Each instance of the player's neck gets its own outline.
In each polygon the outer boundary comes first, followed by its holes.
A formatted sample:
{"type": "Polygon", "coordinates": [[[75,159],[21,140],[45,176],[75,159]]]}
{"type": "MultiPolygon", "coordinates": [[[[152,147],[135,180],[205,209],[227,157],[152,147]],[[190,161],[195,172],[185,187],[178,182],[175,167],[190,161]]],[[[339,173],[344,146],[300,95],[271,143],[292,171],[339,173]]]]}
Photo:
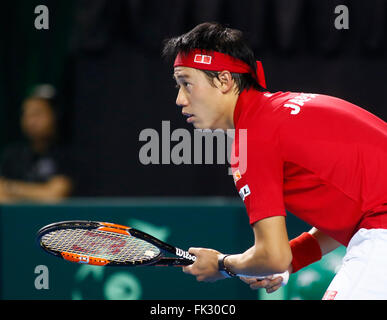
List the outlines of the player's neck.
{"type": "Polygon", "coordinates": [[[234,93],[233,91],[228,97],[227,105],[228,104],[227,110],[226,125],[226,129],[234,129],[234,113],[237,102],[239,97],[239,93],[234,93]]]}

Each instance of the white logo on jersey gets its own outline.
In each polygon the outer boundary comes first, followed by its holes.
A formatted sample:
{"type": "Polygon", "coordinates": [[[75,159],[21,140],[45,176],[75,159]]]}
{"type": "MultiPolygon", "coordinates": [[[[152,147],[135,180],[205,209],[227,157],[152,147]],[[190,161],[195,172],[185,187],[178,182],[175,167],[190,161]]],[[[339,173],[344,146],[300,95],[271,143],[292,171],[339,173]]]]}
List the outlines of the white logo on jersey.
{"type": "Polygon", "coordinates": [[[284,104],[284,107],[287,107],[293,109],[290,113],[294,115],[299,113],[300,111],[300,106],[292,104],[284,104]]]}
{"type": "Polygon", "coordinates": [[[248,185],[243,186],[239,191],[239,194],[243,201],[244,201],[247,196],[251,194],[249,193],[251,193],[249,188],[248,185]]]}
{"type": "Polygon", "coordinates": [[[284,107],[290,108],[292,109],[291,114],[295,115],[299,113],[301,111],[301,107],[308,101],[309,101],[317,96],[317,94],[312,94],[302,93],[288,101],[292,103],[288,103],[284,104],[284,107]]]}

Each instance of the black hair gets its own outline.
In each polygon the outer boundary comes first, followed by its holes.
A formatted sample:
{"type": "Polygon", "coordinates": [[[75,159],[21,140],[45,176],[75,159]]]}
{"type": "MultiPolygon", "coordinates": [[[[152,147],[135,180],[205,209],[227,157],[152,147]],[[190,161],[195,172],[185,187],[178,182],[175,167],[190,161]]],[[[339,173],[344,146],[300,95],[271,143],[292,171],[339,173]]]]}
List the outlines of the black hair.
{"type": "MultiPolygon", "coordinates": [[[[253,51],[246,42],[241,31],[236,29],[232,29],[215,22],[207,22],[198,25],[190,31],[180,36],[164,40],[163,57],[174,60],[178,53],[188,53],[194,49],[199,49],[209,51],[216,51],[227,54],[248,64],[255,73],[257,66],[253,51]]],[[[257,90],[262,91],[268,91],[259,85],[257,81],[251,74],[231,73],[239,92],[252,87],[257,90]]],[[[215,71],[200,70],[204,72],[211,81],[220,73],[215,71]]]]}

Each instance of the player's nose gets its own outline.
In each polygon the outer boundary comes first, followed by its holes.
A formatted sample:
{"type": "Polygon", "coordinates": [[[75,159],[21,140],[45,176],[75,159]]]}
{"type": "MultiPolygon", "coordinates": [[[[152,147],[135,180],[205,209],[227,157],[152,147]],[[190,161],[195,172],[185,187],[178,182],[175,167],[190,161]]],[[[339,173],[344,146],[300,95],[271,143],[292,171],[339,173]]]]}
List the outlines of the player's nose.
{"type": "Polygon", "coordinates": [[[183,107],[188,105],[188,101],[186,96],[182,90],[180,89],[179,89],[176,100],[176,105],[183,107]]]}

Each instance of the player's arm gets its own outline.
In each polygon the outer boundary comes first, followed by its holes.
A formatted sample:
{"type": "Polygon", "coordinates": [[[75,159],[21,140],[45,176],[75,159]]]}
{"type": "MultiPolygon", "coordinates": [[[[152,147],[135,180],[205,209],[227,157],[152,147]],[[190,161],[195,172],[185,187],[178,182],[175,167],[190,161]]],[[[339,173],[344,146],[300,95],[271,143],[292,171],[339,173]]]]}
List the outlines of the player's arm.
{"type": "MultiPolygon", "coordinates": [[[[290,245],[292,252],[293,259],[291,264],[289,265],[288,272],[291,273],[299,270],[314,262],[318,261],[322,256],[334,250],[342,244],[335,240],[316,228],[313,227],[308,233],[303,233],[298,237],[290,241],[290,245]],[[296,269],[292,269],[294,264],[296,269]]],[[[266,288],[267,293],[272,293],[281,287],[282,279],[277,277],[271,279],[257,280],[259,279],[241,277],[241,280],[250,285],[251,290],[252,289],[266,288]]]]}
{"type": "Polygon", "coordinates": [[[253,246],[242,254],[231,255],[226,258],[224,262],[226,267],[235,274],[252,276],[265,275],[269,275],[277,273],[281,273],[287,270],[292,260],[292,256],[287,234],[286,225],[284,216],[275,216],[260,220],[253,225],[254,237],[254,246],[253,246]]]}
{"type": "Polygon", "coordinates": [[[1,179],[2,189],[7,195],[8,198],[14,201],[21,200],[27,200],[47,202],[54,201],[58,201],[63,199],[69,196],[72,190],[72,183],[70,179],[65,176],[59,175],[55,176],[46,182],[40,183],[34,183],[19,181],[15,180],[1,179]]]}
{"type": "MultiPolygon", "coordinates": [[[[255,223],[253,227],[255,241],[253,246],[243,253],[228,256],[223,260],[227,269],[232,273],[240,275],[257,276],[262,276],[285,272],[291,263],[292,257],[286,230],[285,217],[281,216],[276,216],[263,219],[255,223]]],[[[194,264],[183,268],[183,272],[195,275],[198,281],[215,281],[226,277],[219,271],[218,262],[223,255],[216,250],[203,248],[190,248],[189,252],[197,257],[194,264]]]]}
{"type": "Polygon", "coordinates": [[[316,228],[313,227],[308,233],[314,236],[314,237],[318,242],[321,250],[322,256],[329,253],[337,248],[341,245],[341,243],[335,240],[316,228]]]}

